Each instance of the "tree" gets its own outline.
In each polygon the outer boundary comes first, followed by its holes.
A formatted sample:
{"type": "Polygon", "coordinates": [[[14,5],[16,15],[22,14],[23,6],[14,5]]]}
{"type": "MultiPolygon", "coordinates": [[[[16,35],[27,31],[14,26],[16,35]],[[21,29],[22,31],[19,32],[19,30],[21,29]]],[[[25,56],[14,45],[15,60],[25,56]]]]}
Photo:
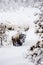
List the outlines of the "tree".
{"type": "Polygon", "coordinates": [[[3,45],[2,41],[3,41],[5,33],[5,29],[6,27],[5,24],[4,26],[2,22],[0,25],[0,37],[1,45],[3,45]]]}

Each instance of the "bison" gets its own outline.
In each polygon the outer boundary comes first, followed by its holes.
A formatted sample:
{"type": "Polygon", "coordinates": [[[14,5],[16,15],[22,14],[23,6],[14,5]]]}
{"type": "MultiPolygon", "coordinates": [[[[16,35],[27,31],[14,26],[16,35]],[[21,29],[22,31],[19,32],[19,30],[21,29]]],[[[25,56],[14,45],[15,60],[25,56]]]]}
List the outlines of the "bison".
{"type": "Polygon", "coordinates": [[[20,33],[22,34],[17,34],[14,36],[12,36],[12,40],[13,46],[21,46],[25,40],[26,36],[27,35],[20,33]]]}

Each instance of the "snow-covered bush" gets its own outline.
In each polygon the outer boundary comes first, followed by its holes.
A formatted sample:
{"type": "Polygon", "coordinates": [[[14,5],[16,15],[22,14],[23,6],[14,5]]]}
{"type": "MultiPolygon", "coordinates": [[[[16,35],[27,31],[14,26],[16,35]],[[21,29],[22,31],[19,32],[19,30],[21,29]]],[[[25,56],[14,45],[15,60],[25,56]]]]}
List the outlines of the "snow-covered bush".
{"type": "Polygon", "coordinates": [[[6,38],[6,33],[5,35],[6,27],[6,26],[2,24],[4,23],[1,23],[0,26],[0,41],[1,43],[0,44],[3,45],[3,40],[7,39],[6,38]]]}
{"type": "MultiPolygon", "coordinates": [[[[39,35],[39,38],[36,44],[35,42],[35,45],[31,46],[30,49],[27,50],[26,56],[30,61],[34,63],[34,65],[43,65],[43,12],[40,8],[38,9],[42,12],[37,14],[39,17],[37,18],[39,19],[34,22],[35,24],[35,33],[38,37],[39,35]]],[[[40,5],[38,7],[42,6],[43,8],[43,3],[40,3],[40,5]]]]}
{"type": "Polygon", "coordinates": [[[35,23],[35,28],[36,32],[35,33],[40,37],[38,38],[43,39],[43,13],[39,14],[39,21],[38,19],[35,23]]]}
{"type": "Polygon", "coordinates": [[[29,48],[31,49],[26,50],[29,52],[27,53],[26,54],[26,58],[27,58],[33,63],[35,64],[33,65],[43,65],[43,61],[42,63],[43,59],[43,41],[38,41],[36,44],[31,47],[29,48]]]}

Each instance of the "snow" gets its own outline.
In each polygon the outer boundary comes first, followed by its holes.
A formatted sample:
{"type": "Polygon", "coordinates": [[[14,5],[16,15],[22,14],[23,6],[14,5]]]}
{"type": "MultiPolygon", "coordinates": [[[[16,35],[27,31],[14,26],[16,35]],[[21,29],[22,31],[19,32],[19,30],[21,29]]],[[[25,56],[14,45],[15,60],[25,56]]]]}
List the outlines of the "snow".
{"type": "MultiPolygon", "coordinates": [[[[35,41],[36,43],[39,37],[35,34],[35,29],[34,22],[33,21],[39,17],[37,16],[38,17],[34,16],[34,13],[39,13],[40,11],[36,8],[30,8],[32,7],[25,8],[21,7],[23,8],[20,8],[20,10],[13,11],[9,12],[11,11],[4,12],[0,12],[0,23],[3,22],[3,23],[8,25],[9,26],[10,25],[15,26],[13,25],[18,26],[20,26],[22,29],[23,27],[28,25],[29,27],[29,29],[26,33],[25,31],[26,36],[25,43],[23,43],[23,46],[17,47],[10,45],[12,46],[7,46],[6,48],[6,45],[1,47],[0,50],[0,64],[3,65],[34,65],[32,63],[26,60],[24,56],[25,56],[25,53],[28,48],[32,45],[35,44],[35,41]]],[[[11,36],[16,33],[17,31],[6,31],[6,33],[8,36],[8,43],[4,43],[7,44],[9,44],[10,43],[11,45],[11,36]],[[14,32],[15,32],[15,33],[14,33],[14,32]]],[[[17,28],[16,30],[18,30],[17,28]]],[[[24,32],[23,30],[22,32],[24,32]]],[[[21,32],[21,29],[20,30],[21,32]]]]}
{"type": "MultiPolygon", "coordinates": [[[[20,47],[5,47],[7,48],[3,47],[5,48],[0,48],[0,64],[3,65],[21,65],[19,64],[23,65],[26,64],[24,65],[28,65],[31,64],[27,62],[29,61],[26,61],[25,57],[24,59],[24,53],[26,49],[26,47],[24,46],[20,47]]],[[[28,46],[27,47],[28,49],[28,46]]]]}

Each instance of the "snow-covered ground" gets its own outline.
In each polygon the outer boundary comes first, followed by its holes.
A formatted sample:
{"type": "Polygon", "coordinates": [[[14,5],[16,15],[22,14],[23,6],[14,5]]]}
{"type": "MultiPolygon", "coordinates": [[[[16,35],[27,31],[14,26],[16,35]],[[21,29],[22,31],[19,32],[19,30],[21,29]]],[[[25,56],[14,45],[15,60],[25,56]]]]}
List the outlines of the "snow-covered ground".
{"type": "MultiPolygon", "coordinates": [[[[39,13],[40,12],[39,9],[35,8],[27,7],[29,8],[22,8],[24,7],[20,8],[20,10],[15,11],[13,11],[9,12],[11,11],[4,12],[0,12],[0,24],[2,22],[7,25],[12,25],[12,26],[16,25],[14,26],[19,26],[23,29],[23,27],[28,25],[29,27],[29,29],[26,33],[25,31],[26,37],[25,41],[22,46],[18,47],[12,46],[8,47],[4,47],[6,46],[0,48],[0,65],[34,65],[31,63],[26,59],[25,58],[25,53],[27,49],[31,46],[36,43],[39,37],[35,34],[35,29],[34,20],[38,19],[38,15],[36,16],[34,16],[35,13],[39,13]]],[[[13,31],[13,33],[11,31],[6,33],[6,35],[7,33],[9,37],[7,38],[10,40],[9,36],[10,37],[12,36],[10,35],[15,33],[14,32],[16,31],[13,31]]],[[[21,33],[21,29],[19,30],[21,33]]],[[[22,31],[23,33],[24,31],[22,29],[22,31]]],[[[18,30],[17,27],[16,30],[18,30]]]]}
{"type": "Polygon", "coordinates": [[[0,48],[0,64],[3,65],[25,65],[23,64],[28,65],[29,64],[27,60],[26,62],[26,59],[24,57],[24,53],[26,49],[26,47],[24,46],[20,47],[10,47],[4,48],[0,48]]]}

